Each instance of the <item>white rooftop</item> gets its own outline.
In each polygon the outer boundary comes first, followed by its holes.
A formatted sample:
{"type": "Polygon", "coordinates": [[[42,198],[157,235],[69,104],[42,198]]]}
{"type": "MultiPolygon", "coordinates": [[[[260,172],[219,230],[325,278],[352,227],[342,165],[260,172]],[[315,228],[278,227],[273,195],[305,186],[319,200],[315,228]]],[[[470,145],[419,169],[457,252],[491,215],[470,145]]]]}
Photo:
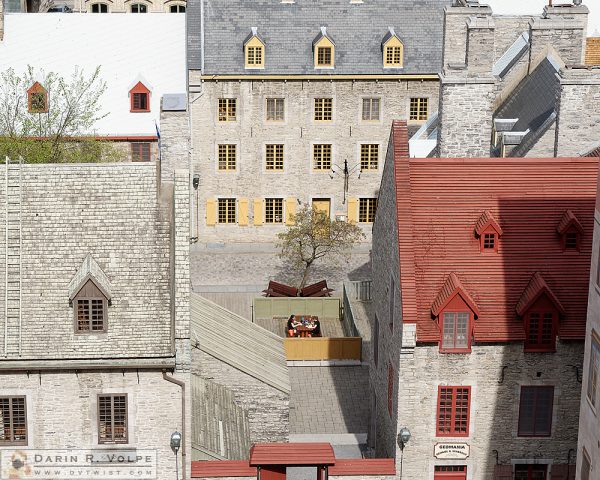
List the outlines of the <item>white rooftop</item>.
{"type": "Polygon", "coordinates": [[[186,92],[185,34],[185,14],[153,14],[137,15],[115,14],[76,14],[50,13],[46,14],[5,14],[5,31],[4,40],[0,42],[0,72],[10,68],[22,75],[30,64],[37,71],[54,72],[64,77],[70,77],[76,65],[84,69],[87,76],[91,75],[97,66],[101,67],[100,76],[108,85],[102,99],[102,113],[109,114],[96,124],[95,134],[103,136],[156,136],[155,122],[159,123],[161,97],[165,94],[180,94],[186,92]],[[150,113],[130,113],[129,91],[140,79],[151,92],[150,113]]]}

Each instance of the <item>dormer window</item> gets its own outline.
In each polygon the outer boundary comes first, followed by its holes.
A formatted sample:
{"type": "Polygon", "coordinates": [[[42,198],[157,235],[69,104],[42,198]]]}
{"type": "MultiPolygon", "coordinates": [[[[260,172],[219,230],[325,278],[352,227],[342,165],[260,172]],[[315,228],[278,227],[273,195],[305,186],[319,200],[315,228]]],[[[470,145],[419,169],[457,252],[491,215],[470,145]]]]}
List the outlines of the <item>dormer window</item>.
{"type": "Polygon", "coordinates": [[[252,32],[244,42],[245,60],[245,68],[250,69],[260,69],[264,68],[265,62],[265,45],[261,38],[258,35],[256,27],[252,27],[252,32]]]}
{"type": "Polygon", "coordinates": [[[480,253],[494,253],[498,251],[499,238],[503,233],[502,229],[490,211],[486,209],[479,218],[475,226],[474,232],[476,237],[478,237],[480,241],[480,253]]]}
{"type": "Polygon", "coordinates": [[[131,5],[131,13],[146,13],[148,12],[147,5],[145,4],[140,3],[136,3],[131,5]]]}
{"type": "Polygon", "coordinates": [[[516,312],[524,320],[525,340],[524,348],[526,352],[555,352],[560,315],[564,315],[564,310],[561,304],[539,272],[536,272],[523,292],[516,306],[516,312]]]}
{"type": "Polygon", "coordinates": [[[95,3],[91,4],[91,13],[108,13],[108,5],[105,3],[95,3]]]}
{"type": "Polygon", "coordinates": [[[98,333],[106,331],[106,321],[108,300],[91,279],[86,283],[73,299],[73,303],[75,318],[75,329],[76,333],[98,333]]]}
{"type": "Polygon", "coordinates": [[[150,112],[150,96],[151,92],[142,82],[138,82],[129,92],[131,106],[130,111],[133,112],[150,112]]]}
{"type": "Polygon", "coordinates": [[[403,68],[404,47],[403,44],[391,27],[389,31],[382,40],[383,62],[384,68],[403,68]]]}
{"type": "Polygon", "coordinates": [[[69,302],[73,309],[75,334],[83,334],[102,333],[107,331],[107,311],[111,298],[111,287],[107,277],[92,257],[88,255],[70,283],[69,288],[69,302]]]}
{"type": "Polygon", "coordinates": [[[325,27],[321,27],[321,33],[317,36],[313,42],[314,58],[314,64],[315,68],[334,68],[335,58],[335,45],[332,39],[328,35],[325,27]]]}
{"type": "Polygon", "coordinates": [[[48,94],[46,90],[39,82],[35,82],[33,86],[27,91],[28,101],[28,111],[31,113],[44,113],[48,112],[48,94]]]}
{"type": "Polygon", "coordinates": [[[564,251],[579,251],[581,238],[583,233],[583,227],[575,215],[571,210],[566,210],[563,215],[557,227],[557,232],[561,237],[562,247],[564,251]]]}
{"type": "Polygon", "coordinates": [[[471,353],[471,341],[474,321],[479,315],[477,306],[456,275],[452,272],[446,280],[433,303],[431,311],[433,317],[437,318],[440,330],[440,353],[471,353]]]}

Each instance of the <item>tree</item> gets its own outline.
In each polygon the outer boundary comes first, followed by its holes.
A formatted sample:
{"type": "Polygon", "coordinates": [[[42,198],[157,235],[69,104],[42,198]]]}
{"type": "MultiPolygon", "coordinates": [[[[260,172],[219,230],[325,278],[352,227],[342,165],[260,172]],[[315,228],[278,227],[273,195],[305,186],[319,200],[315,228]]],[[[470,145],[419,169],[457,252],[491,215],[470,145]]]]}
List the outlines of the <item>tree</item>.
{"type": "Polygon", "coordinates": [[[75,162],[99,161],[100,157],[106,159],[117,154],[107,142],[97,142],[92,135],[94,124],[107,115],[101,113],[100,100],[106,88],[106,83],[100,79],[100,66],[88,77],[81,68],[76,67],[70,78],[66,79],[54,73],[37,72],[30,66],[23,75],[19,75],[11,68],[0,73],[0,158],[7,156],[14,158],[21,156],[28,162],[75,162]],[[42,93],[34,93],[31,98],[31,106],[27,92],[37,81],[43,89],[42,93]]]}
{"type": "Polygon", "coordinates": [[[294,268],[303,269],[302,278],[299,288],[303,288],[306,284],[312,267],[315,261],[326,257],[330,261],[334,262],[349,255],[354,244],[364,238],[362,230],[354,224],[344,221],[337,220],[333,221],[324,213],[305,204],[292,218],[295,224],[289,226],[286,231],[278,234],[278,246],[281,250],[279,256],[285,261],[289,262],[294,268]]]}

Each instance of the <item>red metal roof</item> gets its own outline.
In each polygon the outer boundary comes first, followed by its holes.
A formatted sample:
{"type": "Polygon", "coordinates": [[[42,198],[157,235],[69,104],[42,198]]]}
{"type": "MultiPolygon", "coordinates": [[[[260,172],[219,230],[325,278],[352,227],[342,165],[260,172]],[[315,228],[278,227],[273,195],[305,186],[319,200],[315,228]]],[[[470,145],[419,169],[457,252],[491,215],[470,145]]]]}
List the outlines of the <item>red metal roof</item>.
{"type": "Polygon", "coordinates": [[[517,317],[516,306],[535,272],[539,272],[566,312],[559,325],[559,336],[564,339],[584,339],[591,250],[599,158],[497,158],[409,159],[404,156],[405,126],[395,121],[392,128],[392,144],[395,160],[396,197],[399,239],[402,306],[404,322],[417,324],[417,342],[438,342],[440,336],[438,324],[431,317],[431,308],[452,271],[461,279],[480,312],[474,326],[475,341],[500,341],[523,340],[525,335],[523,322],[517,317]],[[482,253],[473,228],[475,221],[487,209],[502,226],[504,236],[499,240],[497,253],[482,253]],[[584,229],[579,252],[563,251],[561,239],[556,230],[566,209],[571,210],[584,229]]]}
{"type": "Polygon", "coordinates": [[[571,210],[566,210],[563,215],[557,227],[557,233],[563,234],[572,226],[576,228],[580,233],[584,233],[583,227],[577,218],[571,210]]]}
{"type": "Polygon", "coordinates": [[[395,463],[395,459],[391,458],[384,458],[380,459],[337,459],[335,465],[328,468],[328,472],[330,476],[340,476],[344,475],[351,476],[357,475],[364,476],[376,475],[385,476],[395,476],[396,472],[395,463]]]}
{"type": "Polygon", "coordinates": [[[222,460],[220,461],[193,461],[191,465],[191,478],[224,477],[257,477],[257,467],[250,467],[248,460],[222,460]]]}
{"type": "Polygon", "coordinates": [[[256,444],[251,447],[250,454],[250,466],[269,465],[333,465],[336,463],[333,449],[329,443],[265,443],[263,444],[256,444]]]}
{"type": "Polygon", "coordinates": [[[490,226],[495,229],[500,237],[503,233],[502,229],[499,224],[496,220],[493,215],[489,210],[485,210],[480,217],[477,222],[475,227],[475,231],[478,236],[481,236],[488,227],[490,226]]]}
{"type": "Polygon", "coordinates": [[[451,272],[435,300],[432,305],[431,310],[434,316],[438,316],[444,308],[457,294],[460,295],[467,304],[478,317],[479,313],[479,310],[476,304],[472,298],[467,292],[458,278],[453,272],[451,272]]]}

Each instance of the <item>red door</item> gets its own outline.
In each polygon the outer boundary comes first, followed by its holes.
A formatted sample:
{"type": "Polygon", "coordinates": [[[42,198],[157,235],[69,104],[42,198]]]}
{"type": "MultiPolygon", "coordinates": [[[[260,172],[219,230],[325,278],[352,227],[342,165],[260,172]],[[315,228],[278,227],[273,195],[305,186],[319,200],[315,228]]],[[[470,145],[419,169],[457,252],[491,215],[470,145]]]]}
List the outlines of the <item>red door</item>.
{"type": "Polygon", "coordinates": [[[547,480],[547,465],[541,465],[515,465],[515,480],[547,480]]]}
{"type": "Polygon", "coordinates": [[[435,469],[434,480],[466,480],[467,468],[466,466],[436,466],[435,469]]]}

